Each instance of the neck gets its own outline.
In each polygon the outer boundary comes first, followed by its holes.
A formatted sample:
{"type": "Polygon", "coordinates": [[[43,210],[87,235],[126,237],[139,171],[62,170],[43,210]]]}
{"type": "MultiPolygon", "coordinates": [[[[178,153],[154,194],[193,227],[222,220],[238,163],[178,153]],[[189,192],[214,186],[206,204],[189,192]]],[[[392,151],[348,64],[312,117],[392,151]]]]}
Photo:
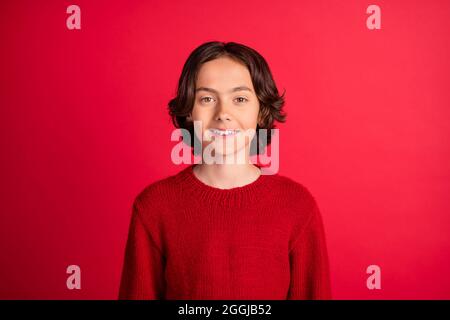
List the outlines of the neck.
{"type": "Polygon", "coordinates": [[[232,163],[234,164],[207,164],[203,163],[195,166],[193,170],[198,179],[210,186],[222,189],[229,189],[246,185],[253,182],[258,179],[261,174],[261,170],[256,166],[250,163],[240,164],[232,163]]]}

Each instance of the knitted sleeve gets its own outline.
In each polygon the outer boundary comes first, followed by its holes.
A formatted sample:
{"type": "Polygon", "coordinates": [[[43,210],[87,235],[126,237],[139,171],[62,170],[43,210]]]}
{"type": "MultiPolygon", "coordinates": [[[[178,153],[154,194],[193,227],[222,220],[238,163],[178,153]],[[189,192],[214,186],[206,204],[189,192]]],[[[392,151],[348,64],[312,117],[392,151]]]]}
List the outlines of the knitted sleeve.
{"type": "Polygon", "coordinates": [[[142,300],[147,299],[152,300],[159,299],[163,299],[164,293],[164,270],[165,260],[161,251],[156,245],[147,229],[146,229],[140,214],[141,208],[138,199],[134,201],[126,246],[119,293],[119,300],[142,300]]]}
{"type": "Polygon", "coordinates": [[[329,263],[327,249],[323,224],[320,212],[316,204],[314,204],[311,216],[301,233],[299,237],[295,242],[289,253],[291,278],[287,300],[320,300],[331,299],[331,290],[329,270],[329,263]]]}

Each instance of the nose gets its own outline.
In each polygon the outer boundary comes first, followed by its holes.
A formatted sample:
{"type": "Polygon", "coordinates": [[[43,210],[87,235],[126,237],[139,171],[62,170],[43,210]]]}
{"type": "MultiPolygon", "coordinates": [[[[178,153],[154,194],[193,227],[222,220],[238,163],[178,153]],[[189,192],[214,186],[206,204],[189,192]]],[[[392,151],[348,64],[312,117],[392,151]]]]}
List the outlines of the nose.
{"type": "Polygon", "coordinates": [[[215,116],[215,120],[220,121],[231,121],[232,119],[232,118],[226,107],[223,103],[219,103],[217,106],[217,112],[215,116]]]}

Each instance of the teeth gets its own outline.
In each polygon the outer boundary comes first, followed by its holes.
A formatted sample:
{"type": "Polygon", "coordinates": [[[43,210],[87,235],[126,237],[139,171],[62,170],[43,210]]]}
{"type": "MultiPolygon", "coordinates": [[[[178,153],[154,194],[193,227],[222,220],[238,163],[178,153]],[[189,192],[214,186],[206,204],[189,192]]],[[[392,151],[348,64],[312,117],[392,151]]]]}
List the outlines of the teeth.
{"type": "Polygon", "coordinates": [[[226,130],[210,129],[211,132],[215,134],[224,136],[226,135],[230,135],[235,133],[239,130],[236,130],[230,129],[226,130]]]}

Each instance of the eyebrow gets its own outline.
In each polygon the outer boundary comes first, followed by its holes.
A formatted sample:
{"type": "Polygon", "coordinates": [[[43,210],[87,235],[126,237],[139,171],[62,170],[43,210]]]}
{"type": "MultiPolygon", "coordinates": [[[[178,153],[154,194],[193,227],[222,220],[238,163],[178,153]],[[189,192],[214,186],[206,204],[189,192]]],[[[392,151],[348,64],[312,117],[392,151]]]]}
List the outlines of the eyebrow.
{"type": "MultiPolygon", "coordinates": [[[[234,88],[229,91],[231,93],[239,91],[248,91],[253,92],[251,89],[246,86],[239,86],[234,88]]],[[[198,87],[200,88],[196,88],[195,92],[201,91],[205,91],[215,93],[217,94],[219,92],[216,90],[211,88],[205,87],[198,87]]]]}

